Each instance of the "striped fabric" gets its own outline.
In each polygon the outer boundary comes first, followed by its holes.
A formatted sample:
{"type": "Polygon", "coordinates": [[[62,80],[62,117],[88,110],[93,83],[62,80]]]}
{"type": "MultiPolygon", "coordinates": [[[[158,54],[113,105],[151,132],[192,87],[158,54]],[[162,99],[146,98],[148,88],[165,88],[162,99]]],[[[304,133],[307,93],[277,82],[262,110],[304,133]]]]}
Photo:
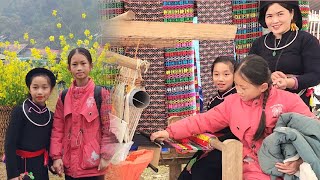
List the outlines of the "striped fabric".
{"type": "Polygon", "coordinates": [[[125,0],[124,3],[125,11],[131,10],[135,13],[136,19],[134,20],[141,21],[163,21],[162,1],[163,0],[125,0]]]}
{"type": "MultiPolygon", "coordinates": [[[[182,41],[178,41],[175,48],[166,48],[164,56],[165,56],[166,82],[166,100],[168,116],[188,116],[196,113],[197,109],[196,100],[195,86],[194,81],[195,80],[194,73],[194,52],[192,49],[192,40],[184,40],[182,41]]],[[[176,1],[163,1],[164,22],[188,22],[192,23],[193,18],[194,14],[194,1],[186,0],[178,0],[176,1]]]]}
{"type": "Polygon", "coordinates": [[[120,14],[124,13],[124,3],[122,1],[118,0],[102,0],[100,4],[100,10],[99,8],[100,14],[100,16],[102,20],[106,20],[117,16],[120,14]]]}
{"type": "Polygon", "coordinates": [[[237,25],[237,33],[235,43],[235,50],[237,57],[237,59],[241,59],[245,57],[248,53],[250,49],[252,44],[256,39],[262,35],[262,27],[259,25],[258,20],[258,2],[256,1],[248,0],[244,0],[238,1],[240,0],[236,1],[232,1],[233,15],[233,23],[237,25]]]}
{"type": "Polygon", "coordinates": [[[309,17],[308,17],[310,9],[309,2],[310,1],[304,0],[299,0],[300,12],[301,10],[302,18],[302,22],[303,20],[302,26],[302,30],[307,31],[308,29],[308,21],[309,17]]]}

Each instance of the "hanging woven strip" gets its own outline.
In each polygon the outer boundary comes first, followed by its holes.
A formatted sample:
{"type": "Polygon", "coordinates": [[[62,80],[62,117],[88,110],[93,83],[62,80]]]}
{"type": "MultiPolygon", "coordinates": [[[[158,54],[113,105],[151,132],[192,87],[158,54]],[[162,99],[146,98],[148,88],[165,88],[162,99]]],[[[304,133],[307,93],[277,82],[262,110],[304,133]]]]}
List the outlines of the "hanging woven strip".
{"type": "MultiPolygon", "coordinates": [[[[146,90],[150,97],[150,103],[148,107],[144,110],[141,116],[137,130],[140,131],[144,131],[150,133],[160,129],[164,129],[167,125],[166,117],[165,94],[165,85],[164,81],[165,77],[164,62],[164,50],[159,48],[154,48],[138,47],[138,51],[135,47],[125,47],[125,56],[135,57],[144,60],[148,61],[150,63],[150,67],[147,72],[143,76],[146,86],[146,90]]],[[[125,11],[132,10],[135,14],[135,20],[140,21],[152,21],[163,22],[162,1],[160,0],[132,0],[128,1],[124,1],[124,7],[125,11]]]]}
{"type": "MultiPolygon", "coordinates": [[[[140,119],[139,124],[137,128],[138,131],[144,131],[150,133],[160,129],[164,129],[167,125],[166,117],[167,117],[166,113],[165,98],[166,100],[165,84],[164,82],[165,78],[164,59],[163,54],[163,49],[151,48],[139,48],[137,54],[137,58],[145,60],[149,62],[150,66],[147,72],[143,76],[146,86],[146,91],[150,96],[150,100],[151,100],[149,105],[143,112],[140,119]]],[[[136,49],[132,47],[126,49],[126,56],[133,57],[135,53],[136,49]]]]}
{"type": "Polygon", "coordinates": [[[302,29],[303,31],[307,31],[308,29],[309,12],[310,10],[309,1],[305,0],[299,0],[300,12],[301,10],[302,18],[302,29]]]}
{"type": "MultiPolygon", "coordinates": [[[[234,48],[233,41],[200,41],[200,46],[199,53],[200,53],[201,81],[203,96],[203,103],[209,102],[211,97],[217,93],[215,88],[213,86],[211,71],[211,67],[212,63],[216,57],[221,56],[234,56],[234,48]]],[[[196,1],[197,9],[198,23],[222,24],[232,24],[232,5],[230,0],[223,0],[215,1],[196,1]]],[[[206,106],[204,106],[204,107],[206,111],[206,106]]]]}
{"type": "MultiPolygon", "coordinates": [[[[178,40],[175,48],[165,48],[165,62],[166,78],[165,82],[166,86],[166,102],[168,114],[169,117],[174,116],[186,116],[197,113],[196,94],[195,84],[194,57],[194,51],[192,47],[192,40],[178,40]]],[[[194,1],[186,0],[182,0],[178,1],[163,1],[163,6],[164,22],[192,23],[194,15],[194,1]]]]}
{"type": "Polygon", "coordinates": [[[243,0],[239,1],[232,1],[233,15],[233,23],[237,25],[237,31],[235,43],[235,49],[237,57],[237,59],[243,59],[248,53],[250,48],[251,48],[253,41],[262,35],[262,27],[259,25],[258,20],[258,3],[257,1],[249,0],[243,0]]]}

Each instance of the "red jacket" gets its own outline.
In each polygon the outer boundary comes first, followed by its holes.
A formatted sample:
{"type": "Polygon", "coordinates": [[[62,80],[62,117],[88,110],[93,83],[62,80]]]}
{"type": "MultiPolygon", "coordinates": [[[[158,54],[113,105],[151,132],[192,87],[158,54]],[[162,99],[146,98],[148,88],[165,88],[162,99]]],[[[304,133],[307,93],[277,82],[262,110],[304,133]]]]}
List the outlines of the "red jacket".
{"type": "Polygon", "coordinates": [[[53,160],[62,158],[64,165],[64,170],[66,174],[75,178],[95,176],[105,174],[105,171],[98,171],[98,167],[101,157],[107,160],[110,160],[114,152],[113,143],[116,143],[116,138],[109,130],[109,126],[110,122],[109,118],[109,114],[111,110],[111,101],[109,91],[102,88],[101,95],[102,99],[101,110],[101,120],[100,120],[94,97],[94,82],[90,79],[87,85],[83,87],[76,87],[74,82],[69,89],[65,97],[64,104],[61,100],[61,94],[58,100],[56,107],[51,138],[50,155],[53,160]]]}
{"type": "MultiPolygon", "coordinates": [[[[258,127],[262,111],[262,96],[258,99],[251,101],[242,101],[238,94],[232,94],[225,98],[225,101],[205,113],[200,114],[183,119],[171,125],[166,129],[169,133],[169,135],[175,139],[179,139],[188,137],[194,134],[198,134],[206,132],[216,132],[228,126],[229,126],[233,134],[238,137],[243,144],[243,157],[246,158],[250,157],[252,161],[249,163],[244,163],[243,169],[244,173],[244,179],[256,178],[257,179],[270,179],[270,176],[263,173],[259,165],[258,160],[257,153],[262,143],[263,138],[257,141],[253,141],[253,137],[258,127]]],[[[297,94],[295,94],[282,90],[272,88],[265,108],[266,116],[266,122],[265,137],[270,134],[271,134],[280,114],[288,112],[294,112],[306,115],[307,116],[314,117],[314,116],[306,105],[297,94]]]]}

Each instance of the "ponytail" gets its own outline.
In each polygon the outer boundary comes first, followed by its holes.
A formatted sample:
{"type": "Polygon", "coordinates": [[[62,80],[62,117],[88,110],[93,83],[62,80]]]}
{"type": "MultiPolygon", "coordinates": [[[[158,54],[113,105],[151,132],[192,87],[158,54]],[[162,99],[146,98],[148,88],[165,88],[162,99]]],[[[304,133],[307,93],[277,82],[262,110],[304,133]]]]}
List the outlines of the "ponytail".
{"type": "Polygon", "coordinates": [[[270,88],[268,88],[264,93],[262,108],[262,112],[258,128],[254,136],[253,140],[256,141],[263,137],[264,132],[266,125],[266,118],[265,109],[267,101],[269,96],[270,90],[270,88]]]}

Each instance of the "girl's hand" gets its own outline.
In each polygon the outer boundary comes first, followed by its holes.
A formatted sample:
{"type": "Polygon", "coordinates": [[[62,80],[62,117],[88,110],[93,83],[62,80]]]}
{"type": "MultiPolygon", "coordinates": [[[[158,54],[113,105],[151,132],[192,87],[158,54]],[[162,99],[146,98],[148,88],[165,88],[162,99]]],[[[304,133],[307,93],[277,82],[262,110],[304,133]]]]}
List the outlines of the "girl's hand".
{"type": "Polygon", "coordinates": [[[105,158],[100,158],[100,162],[98,168],[99,171],[105,170],[110,163],[110,161],[108,160],[103,159],[105,158]]]}
{"type": "Polygon", "coordinates": [[[64,172],[63,162],[62,159],[57,159],[53,161],[53,166],[54,172],[56,172],[61,178],[64,172]]]}
{"type": "Polygon", "coordinates": [[[163,131],[158,131],[154,133],[151,134],[150,139],[151,141],[155,141],[153,140],[157,139],[161,141],[165,140],[169,138],[169,133],[165,130],[161,130],[163,131]]]}
{"type": "Polygon", "coordinates": [[[276,163],[275,167],[278,168],[278,171],[286,174],[292,175],[296,173],[299,169],[300,166],[303,162],[301,158],[297,159],[299,160],[293,161],[292,161],[284,163],[276,163]]]}

